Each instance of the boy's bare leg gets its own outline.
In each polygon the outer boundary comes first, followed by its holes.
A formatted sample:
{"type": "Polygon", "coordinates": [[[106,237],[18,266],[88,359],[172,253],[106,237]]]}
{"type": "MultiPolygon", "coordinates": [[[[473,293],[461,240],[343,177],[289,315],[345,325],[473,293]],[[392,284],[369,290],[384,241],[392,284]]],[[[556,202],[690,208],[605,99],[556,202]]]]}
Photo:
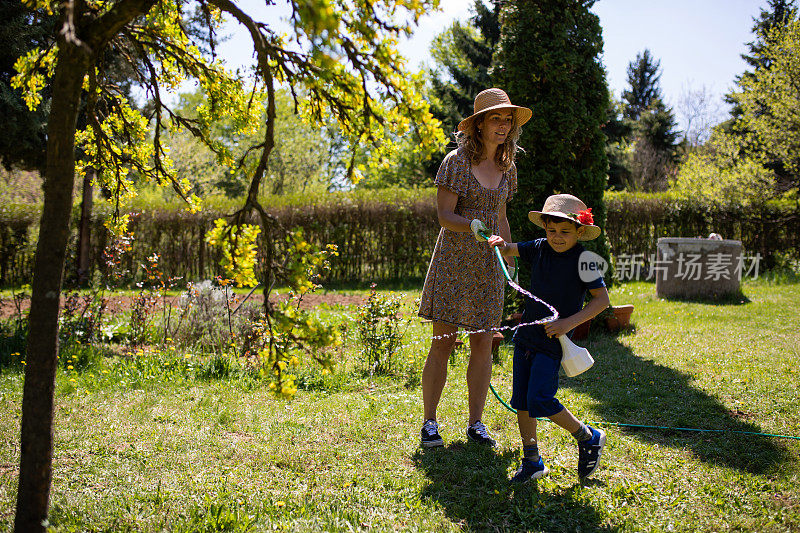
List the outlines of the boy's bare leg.
{"type": "Polygon", "coordinates": [[[470,334],[470,356],[466,377],[468,389],[469,421],[469,426],[481,419],[484,409],[491,376],[492,357],[491,348],[493,333],[488,332],[470,334]]]}
{"type": "Polygon", "coordinates": [[[558,413],[548,417],[552,421],[570,433],[573,434],[581,428],[581,423],[566,407],[558,413]]]}
{"type": "Polygon", "coordinates": [[[436,412],[446,380],[448,360],[456,340],[457,327],[441,322],[433,322],[432,334],[434,338],[447,334],[446,338],[432,339],[431,346],[422,374],[422,389],[425,420],[431,419],[436,420],[436,412]]]}
{"type": "Polygon", "coordinates": [[[517,413],[518,424],[523,447],[535,445],[537,444],[537,419],[529,416],[529,412],[527,411],[518,410],[517,413]]]}

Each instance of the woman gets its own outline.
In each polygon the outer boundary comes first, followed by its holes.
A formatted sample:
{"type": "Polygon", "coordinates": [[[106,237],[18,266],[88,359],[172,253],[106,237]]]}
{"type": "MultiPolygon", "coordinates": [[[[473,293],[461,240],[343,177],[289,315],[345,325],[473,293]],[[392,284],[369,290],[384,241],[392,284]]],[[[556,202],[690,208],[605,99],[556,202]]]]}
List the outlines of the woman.
{"type": "Polygon", "coordinates": [[[506,203],[517,189],[515,159],[520,126],[531,118],[531,109],[513,105],[504,90],[493,88],[478,93],[474,102],[474,113],[459,123],[456,135],[458,147],[446,156],[436,176],[438,217],[441,227],[422,293],[419,315],[433,321],[432,343],[422,375],[424,422],[421,433],[421,446],[426,447],[443,446],[443,440],[439,434],[436,412],[446,380],[448,360],[454,346],[459,326],[470,332],[470,358],[467,370],[469,421],[466,433],[469,439],[494,448],[496,444],[481,421],[491,374],[491,346],[493,333],[487,329],[499,326],[503,304],[503,275],[491,250],[481,232],[487,236],[496,234],[510,241],[510,230],[506,215],[506,203]]]}

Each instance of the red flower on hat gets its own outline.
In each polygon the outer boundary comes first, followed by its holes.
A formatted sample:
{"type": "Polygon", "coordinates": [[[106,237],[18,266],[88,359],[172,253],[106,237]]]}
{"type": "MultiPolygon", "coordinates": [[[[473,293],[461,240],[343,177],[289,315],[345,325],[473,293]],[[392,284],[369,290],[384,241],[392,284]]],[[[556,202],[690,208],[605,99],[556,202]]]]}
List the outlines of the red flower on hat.
{"type": "Polygon", "coordinates": [[[593,225],[593,216],[591,212],[593,210],[590,208],[579,212],[577,218],[578,222],[585,225],[593,225]]]}

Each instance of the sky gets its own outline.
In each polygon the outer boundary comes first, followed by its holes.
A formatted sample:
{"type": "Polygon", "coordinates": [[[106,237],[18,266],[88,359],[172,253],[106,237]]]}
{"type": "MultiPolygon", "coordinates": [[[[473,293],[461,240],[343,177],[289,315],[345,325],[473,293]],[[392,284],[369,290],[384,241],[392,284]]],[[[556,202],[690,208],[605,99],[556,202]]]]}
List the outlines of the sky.
{"type": "MultiPolygon", "coordinates": [[[[604,47],[602,62],[606,70],[610,90],[617,100],[626,86],[626,68],[645,49],[649,49],[652,56],[661,62],[661,87],[665,102],[674,108],[680,123],[679,102],[687,92],[705,90],[710,96],[722,121],[728,110],[721,97],[732,89],[736,77],[747,68],[740,55],[748,50],[745,44],[753,40],[752,26],[762,7],[767,7],[767,0],[598,0],[591,10],[599,16],[603,31],[604,47]]],[[[456,20],[466,21],[471,15],[472,0],[441,0],[440,11],[429,14],[422,18],[412,37],[401,42],[400,50],[409,60],[412,69],[432,64],[428,49],[433,38],[456,20]]],[[[221,55],[233,66],[249,64],[252,46],[248,41],[249,37],[234,24],[230,24],[231,39],[220,47],[221,55]]],[[[287,10],[279,1],[276,6],[264,7],[264,0],[243,0],[242,5],[250,14],[269,21],[286,16],[287,10]]]]}

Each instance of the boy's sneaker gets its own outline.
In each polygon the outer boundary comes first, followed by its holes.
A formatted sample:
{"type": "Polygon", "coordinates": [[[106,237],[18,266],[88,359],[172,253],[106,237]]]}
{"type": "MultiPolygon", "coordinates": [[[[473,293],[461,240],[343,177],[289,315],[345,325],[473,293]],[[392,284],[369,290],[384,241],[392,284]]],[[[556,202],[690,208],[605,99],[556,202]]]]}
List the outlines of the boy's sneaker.
{"type": "Polygon", "coordinates": [[[467,428],[466,433],[467,437],[474,442],[494,448],[497,444],[495,440],[490,436],[486,427],[480,420],[478,420],[467,428]]]}
{"type": "Polygon", "coordinates": [[[579,453],[578,474],[580,478],[587,477],[594,473],[599,465],[601,455],[606,439],[606,433],[601,429],[597,429],[587,426],[592,432],[592,438],[582,442],[578,442],[579,453]]]}
{"type": "Polygon", "coordinates": [[[527,458],[523,458],[520,466],[511,480],[512,483],[525,483],[533,479],[539,479],[544,477],[550,473],[549,469],[543,462],[541,457],[536,461],[527,458]]]}
{"type": "Polygon", "coordinates": [[[434,419],[429,419],[424,422],[421,432],[421,446],[425,448],[438,447],[443,446],[443,440],[438,432],[438,424],[434,419]]]}

